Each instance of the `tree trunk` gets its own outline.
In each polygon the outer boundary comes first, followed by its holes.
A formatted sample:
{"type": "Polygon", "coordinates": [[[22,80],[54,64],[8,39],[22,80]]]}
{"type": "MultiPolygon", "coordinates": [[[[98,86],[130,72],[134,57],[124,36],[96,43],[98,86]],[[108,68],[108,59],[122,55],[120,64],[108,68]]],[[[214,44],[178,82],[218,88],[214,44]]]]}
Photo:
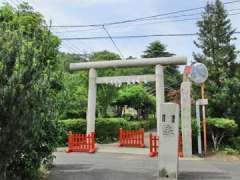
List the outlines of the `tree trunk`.
{"type": "Polygon", "coordinates": [[[223,132],[217,142],[217,150],[219,150],[219,148],[224,137],[225,133],[223,132]]]}
{"type": "Polygon", "coordinates": [[[214,133],[211,133],[212,141],[213,141],[214,151],[217,151],[217,137],[215,137],[214,133]]]}
{"type": "Polygon", "coordinates": [[[213,142],[214,147],[214,151],[218,151],[220,146],[225,134],[224,132],[220,135],[216,134],[216,135],[212,132],[211,134],[213,142]]]}
{"type": "Polygon", "coordinates": [[[7,179],[6,174],[7,170],[7,166],[6,165],[2,165],[4,166],[0,168],[0,179],[2,180],[6,180],[7,179]]]}

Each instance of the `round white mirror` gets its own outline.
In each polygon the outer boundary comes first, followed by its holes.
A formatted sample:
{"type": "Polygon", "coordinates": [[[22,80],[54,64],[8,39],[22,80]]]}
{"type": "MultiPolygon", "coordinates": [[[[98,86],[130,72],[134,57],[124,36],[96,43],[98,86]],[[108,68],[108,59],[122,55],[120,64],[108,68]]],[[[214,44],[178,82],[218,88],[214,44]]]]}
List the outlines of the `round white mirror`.
{"type": "Polygon", "coordinates": [[[194,82],[198,84],[205,82],[208,77],[208,72],[207,68],[204,64],[200,63],[196,63],[192,65],[192,71],[189,75],[189,78],[194,82]]]}

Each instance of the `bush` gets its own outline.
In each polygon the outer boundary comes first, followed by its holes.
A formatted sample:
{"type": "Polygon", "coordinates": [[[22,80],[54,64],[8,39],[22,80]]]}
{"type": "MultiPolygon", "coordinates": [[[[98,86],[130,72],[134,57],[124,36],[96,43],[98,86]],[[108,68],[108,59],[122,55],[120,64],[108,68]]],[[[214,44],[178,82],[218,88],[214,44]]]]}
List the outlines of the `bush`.
{"type": "Polygon", "coordinates": [[[106,143],[113,142],[118,140],[119,132],[119,128],[127,129],[128,127],[128,123],[125,119],[121,118],[100,118],[96,120],[95,133],[96,131],[96,141],[99,143],[106,143]]]}
{"type": "Polygon", "coordinates": [[[63,120],[61,121],[64,129],[66,131],[72,131],[74,133],[85,133],[86,131],[86,120],[84,119],[65,119],[67,120],[63,120]]]}
{"type": "Polygon", "coordinates": [[[136,121],[132,121],[128,122],[128,129],[131,130],[138,130],[142,128],[146,131],[148,131],[150,129],[155,129],[156,127],[156,119],[147,119],[149,120],[136,121]]]}
{"type": "Polygon", "coordinates": [[[60,136],[58,140],[58,146],[66,146],[67,144],[67,131],[71,131],[75,133],[86,133],[86,120],[82,119],[67,119],[65,120],[60,120],[59,122],[59,126],[60,136]]]}
{"type": "MultiPolygon", "coordinates": [[[[146,129],[144,130],[149,130],[149,128],[156,128],[156,121],[155,119],[151,119],[142,121],[128,121],[123,118],[98,118],[97,117],[95,126],[96,138],[96,142],[101,143],[107,143],[114,142],[118,140],[119,132],[119,128],[121,128],[131,130],[138,130],[142,128],[146,129]]],[[[71,131],[75,133],[86,133],[86,120],[82,119],[69,119],[65,120],[61,120],[60,123],[62,134],[61,132],[61,137],[59,140],[59,146],[66,146],[67,139],[67,135],[66,133],[67,131],[71,131]]]]}
{"type": "Polygon", "coordinates": [[[233,148],[239,150],[240,152],[240,136],[236,136],[238,137],[234,137],[230,138],[230,142],[233,148]]]}
{"type": "MultiPolygon", "coordinates": [[[[197,123],[195,118],[192,118],[192,147],[193,153],[197,153],[198,151],[198,130],[197,123]]],[[[202,130],[202,123],[200,124],[201,128],[201,132],[202,130]]],[[[210,139],[210,137],[207,138],[210,139]]]]}
{"type": "MultiPolygon", "coordinates": [[[[96,120],[95,128],[96,130],[96,142],[101,143],[115,142],[118,138],[119,128],[123,127],[121,128],[127,129],[127,121],[122,118],[100,118],[96,120]]],[[[78,133],[85,134],[86,132],[86,120],[82,119],[68,119],[66,120],[62,120],[61,122],[62,132],[61,137],[59,141],[59,146],[65,146],[67,141],[67,136],[66,132],[68,131],[72,131],[74,133],[78,133]]]]}
{"type": "Polygon", "coordinates": [[[227,148],[224,148],[223,152],[228,155],[238,155],[239,153],[239,151],[229,147],[225,147],[227,148]]]}
{"type": "Polygon", "coordinates": [[[208,130],[207,131],[212,138],[213,146],[215,151],[219,150],[219,146],[220,147],[222,142],[224,138],[224,137],[232,135],[237,129],[238,127],[235,121],[231,119],[221,118],[208,118],[207,121],[207,126],[208,130]]]}

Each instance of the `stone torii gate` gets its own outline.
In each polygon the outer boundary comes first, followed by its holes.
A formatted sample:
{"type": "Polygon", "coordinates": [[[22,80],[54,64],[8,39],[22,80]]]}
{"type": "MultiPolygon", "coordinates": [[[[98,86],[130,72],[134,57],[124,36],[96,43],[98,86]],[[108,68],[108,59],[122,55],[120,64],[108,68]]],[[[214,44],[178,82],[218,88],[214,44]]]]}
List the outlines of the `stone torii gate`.
{"type": "MultiPolygon", "coordinates": [[[[94,62],[74,63],[70,63],[70,70],[73,71],[89,69],[88,101],[87,116],[87,133],[95,132],[96,98],[97,84],[119,84],[133,82],[146,82],[155,81],[156,85],[156,106],[157,132],[161,140],[159,144],[159,156],[161,155],[159,162],[159,176],[177,179],[177,151],[173,151],[177,148],[177,141],[176,137],[178,137],[178,122],[179,109],[176,103],[165,103],[164,86],[164,78],[163,65],[183,65],[187,63],[187,58],[183,56],[171,56],[173,57],[148,58],[129,60],[120,60],[102,61],[94,62]],[[96,69],[113,68],[130,67],[151,66],[155,65],[155,74],[139,75],[122,76],[102,77],[98,77],[97,74],[96,69]],[[172,122],[172,128],[168,129],[172,122]],[[171,135],[166,135],[167,131],[171,135]],[[174,133],[172,135],[171,129],[174,133]],[[168,126],[164,126],[165,123],[168,126]]],[[[182,121],[183,143],[183,156],[191,156],[192,150],[191,139],[189,134],[191,130],[191,106],[189,102],[190,96],[190,86],[189,82],[183,82],[181,86],[181,113],[182,121]]]]}
{"type": "Polygon", "coordinates": [[[172,56],[174,57],[154,58],[137,59],[131,60],[122,60],[102,61],[94,62],[74,63],[70,63],[70,70],[73,71],[81,70],[85,69],[89,69],[89,78],[88,97],[87,120],[87,133],[95,132],[95,125],[96,103],[96,98],[97,84],[107,84],[119,82],[121,83],[134,82],[132,81],[139,82],[145,82],[156,81],[156,106],[157,128],[157,132],[159,132],[159,126],[161,110],[161,104],[165,102],[164,93],[164,76],[163,69],[162,65],[179,65],[186,64],[187,60],[186,57],[182,57],[172,56]],[[126,67],[148,66],[151,65],[155,65],[155,74],[147,75],[140,75],[124,76],[102,77],[97,77],[96,69],[126,67]]]}

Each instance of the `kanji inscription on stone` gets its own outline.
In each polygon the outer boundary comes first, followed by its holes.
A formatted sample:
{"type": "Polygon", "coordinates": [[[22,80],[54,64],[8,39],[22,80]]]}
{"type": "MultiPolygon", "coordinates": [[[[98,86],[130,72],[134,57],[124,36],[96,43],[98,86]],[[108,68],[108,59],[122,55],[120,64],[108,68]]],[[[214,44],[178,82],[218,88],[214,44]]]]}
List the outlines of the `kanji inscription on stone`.
{"type": "Polygon", "coordinates": [[[162,127],[163,136],[174,136],[175,135],[174,128],[171,124],[163,124],[162,127]]]}

